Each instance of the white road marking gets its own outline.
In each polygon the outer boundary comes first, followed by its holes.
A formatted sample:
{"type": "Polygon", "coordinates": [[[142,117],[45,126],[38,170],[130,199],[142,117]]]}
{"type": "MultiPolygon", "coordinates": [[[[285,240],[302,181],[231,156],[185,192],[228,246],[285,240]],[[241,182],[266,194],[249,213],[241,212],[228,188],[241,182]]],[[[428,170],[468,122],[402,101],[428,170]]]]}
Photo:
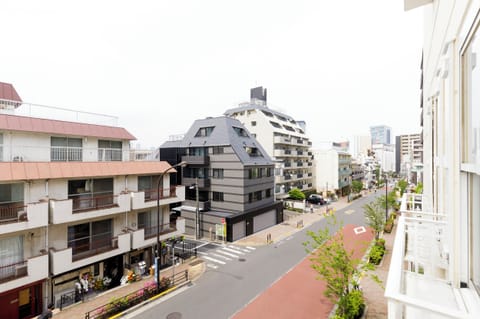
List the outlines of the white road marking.
{"type": "Polygon", "coordinates": [[[353,229],[356,235],[363,233],[367,232],[366,231],[365,227],[361,226],[359,227],[357,227],[353,229]]]}
{"type": "Polygon", "coordinates": [[[204,252],[198,251],[196,252],[203,255],[207,255],[209,254],[204,252]]]}
{"type": "Polygon", "coordinates": [[[236,254],[244,255],[244,253],[239,251],[235,250],[225,247],[222,249],[236,254]]]}
{"type": "Polygon", "coordinates": [[[348,215],[350,215],[354,213],[356,211],[352,209],[348,209],[350,210],[346,210],[344,213],[348,215]]]}
{"type": "Polygon", "coordinates": [[[249,249],[250,250],[256,250],[256,248],[254,247],[246,246],[245,248],[249,249]]]}
{"type": "Polygon", "coordinates": [[[223,261],[222,261],[206,256],[201,257],[208,260],[209,260],[213,262],[218,263],[223,265],[227,264],[223,261]]]}
{"type": "Polygon", "coordinates": [[[217,266],[209,263],[208,262],[207,267],[211,268],[216,269],[219,267],[217,266]]]}
{"type": "Polygon", "coordinates": [[[240,251],[249,253],[247,252],[251,252],[250,251],[245,249],[242,249],[242,248],[230,245],[227,247],[240,251]]]}
{"type": "Polygon", "coordinates": [[[232,259],[218,254],[212,253],[213,256],[224,259],[224,260],[231,261],[232,259]]]}
{"type": "Polygon", "coordinates": [[[221,253],[234,258],[238,258],[238,255],[235,255],[224,251],[219,249],[219,250],[216,251],[219,253],[221,253]]]}

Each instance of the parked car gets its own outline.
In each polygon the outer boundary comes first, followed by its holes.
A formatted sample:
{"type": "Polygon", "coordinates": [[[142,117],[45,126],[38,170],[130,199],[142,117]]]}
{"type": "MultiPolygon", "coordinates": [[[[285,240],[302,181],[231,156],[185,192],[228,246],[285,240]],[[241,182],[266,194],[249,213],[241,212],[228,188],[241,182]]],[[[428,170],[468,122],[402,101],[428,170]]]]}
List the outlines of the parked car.
{"type": "Polygon", "coordinates": [[[316,194],[312,194],[307,198],[307,202],[313,204],[325,205],[325,201],[321,195],[316,194]]]}

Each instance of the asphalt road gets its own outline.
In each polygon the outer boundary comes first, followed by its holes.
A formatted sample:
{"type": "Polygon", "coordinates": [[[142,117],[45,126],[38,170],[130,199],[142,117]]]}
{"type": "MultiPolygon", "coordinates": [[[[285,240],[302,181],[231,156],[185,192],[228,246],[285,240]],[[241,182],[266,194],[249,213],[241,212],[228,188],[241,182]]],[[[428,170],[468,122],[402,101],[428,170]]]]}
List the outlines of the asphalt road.
{"type": "MultiPolygon", "coordinates": [[[[165,300],[150,304],[129,315],[128,318],[183,319],[195,319],[199,318],[220,319],[230,318],[301,261],[307,254],[302,244],[310,238],[306,234],[307,230],[316,231],[325,227],[327,221],[323,219],[272,245],[258,247],[254,250],[245,251],[241,258],[232,258],[223,264],[215,264],[217,268],[209,267],[204,275],[191,286],[182,290],[177,294],[170,296],[165,300]]],[[[381,194],[377,192],[368,197],[355,200],[352,204],[343,209],[336,212],[337,220],[344,224],[365,225],[362,206],[381,194]]],[[[223,249],[215,245],[206,245],[198,251],[202,251],[210,256],[211,250],[223,249]]],[[[221,260],[214,256],[209,258],[221,260]]],[[[239,256],[231,251],[231,255],[239,256]]]]}

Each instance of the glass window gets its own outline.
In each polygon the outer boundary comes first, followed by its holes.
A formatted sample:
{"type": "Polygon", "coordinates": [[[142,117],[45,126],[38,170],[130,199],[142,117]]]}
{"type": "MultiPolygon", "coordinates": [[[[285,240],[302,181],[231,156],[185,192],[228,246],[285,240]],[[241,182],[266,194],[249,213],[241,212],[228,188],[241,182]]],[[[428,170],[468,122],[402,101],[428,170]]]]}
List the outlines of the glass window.
{"type": "Polygon", "coordinates": [[[51,161],[82,161],[82,139],[80,138],[55,137],[51,137],[51,161]]]}
{"type": "Polygon", "coordinates": [[[15,276],[16,269],[18,263],[23,263],[24,259],[23,240],[23,236],[17,236],[13,237],[5,238],[0,238],[0,280],[6,279],[15,276]]]}
{"type": "Polygon", "coordinates": [[[462,57],[463,66],[464,92],[464,99],[465,103],[462,107],[462,112],[463,132],[464,138],[462,148],[462,158],[463,162],[472,163],[480,163],[480,78],[480,67],[479,62],[480,54],[480,41],[475,34],[469,44],[462,57]]]}
{"type": "Polygon", "coordinates": [[[98,142],[98,160],[101,161],[121,161],[122,159],[122,141],[100,140],[98,142]]]}
{"type": "Polygon", "coordinates": [[[238,136],[243,137],[248,137],[248,135],[246,131],[242,128],[237,127],[233,127],[234,131],[236,132],[238,136]]]}
{"type": "Polygon", "coordinates": [[[267,198],[271,197],[271,189],[266,189],[265,192],[265,197],[267,198]]]}
{"type": "Polygon", "coordinates": [[[212,150],[213,154],[224,154],[224,147],[220,146],[215,146],[211,148],[213,149],[212,150]]]}
{"type": "Polygon", "coordinates": [[[470,230],[471,236],[470,240],[471,246],[471,274],[472,280],[476,287],[480,290],[480,176],[474,174],[470,174],[471,178],[471,189],[469,193],[470,201],[471,231],[470,230]]]}
{"type": "Polygon", "coordinates": [[[3,133],[0,133],[0,161],[3,161],[3,133]]]}
{"type": "Polygon", "coordinates": [[[223,179],[224,175],[222,174],[224,174],[224,170],[222,169],[213,169],[212,177],[218,179],[223,179]]]}
{"type": "Polygon", "coordinates": [[[213,197],[213,201],[222,201],[223,203],[224,199],[224,193],[222,192],[213,192],[212,197],[213,197]]]}
{"type": "Polygon", "coordinates": [[[199,129],[195,135],[195,137],[206,137],[210,136],[214,129],[214,127],[203,127],[199,129]]]}
{"type": "Polygon", "coordinates": [[[273,127],[278,128],[282,128],[281,125],[276,122],[270,121],[270,123],[273,127]]]}
{"type": "Polygon", "coordinates": [[[257,122],[256,124],[256,121],[251,121],[251,126],[256,126],[257,122]]]}

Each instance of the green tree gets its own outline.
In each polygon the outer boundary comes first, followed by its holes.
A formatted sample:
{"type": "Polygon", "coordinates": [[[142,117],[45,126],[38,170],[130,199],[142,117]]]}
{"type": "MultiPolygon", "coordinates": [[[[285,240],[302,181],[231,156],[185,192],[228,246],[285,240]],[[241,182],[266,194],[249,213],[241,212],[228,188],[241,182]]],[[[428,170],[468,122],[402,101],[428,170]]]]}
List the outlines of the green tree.
{"type": "Polygon", "coordinates": [[[387,207],[386,206],[386,204],[388,204],[388,208],[395,208],[398,206],[397,204],[395,191],[391,191],[391,192],[386,195],[388,196],[383,195],[378,197],[377,200],[379,204],[383,209],[384,211],[387,207]]]}
{"type": "Polygon", "coordinates": [[[297,188],[294,188],[290,190],[289,193],[288,192],[290,198],[296,200],[304,200],[305,198],[305,194],[297,188]]]}
{"type": "Polygon", "coordinates": [[[342,231],[332,235],[329,229],[341,229],[334,215],[327,217],[327,226],[317,232],[308,231],[307,233],[311,240],[304,243],[307,252],[311,254],[312,268],[319,274],[318,279],[323,280],[326,284],[326,288],[324,294],[327,298],[338,305],[336,315],[340,318],[354,318],[358,315],[360,310],[359,303],[354,301],[360,299],[360,304],[364,303],[363,297],[359,291],[352,288],[358,285],[357,280],[363,273],[371,276],[376,282],[380,283],[378,277],[373,274],[369,274],[368,271],[373,269],[373,265],[367,263],[363,264],[359,264],[359,260],[353,258],[353,251],[348,251],[344,244],[343,235],[342,231]]]}
{"type": "Polygon", "coordinates": [[[402,196],[405,192],[405,191],[408,186],[408,182],[405,180],[400,180],[399,182],[398,180],[397,186],[400,190],[400,195],[402,196]]]}
{"type": "Polygon", "coordinates": [[[366,220],[367,225],[372,228],[375,232],[375,239],[379,239],[379,236],[384,227],[385,223],[385,209],[381,207],[381,204],[377,201],[373,201],[363,206],[364,212],[364,216],[366,220]]]}
{"type": "Polygon", "coordinates": [[[353,180],[352,183],[352,188],[353,192],[358,193],[362,191],[363,187],[363,183],[357,180],[353,180]]]}

